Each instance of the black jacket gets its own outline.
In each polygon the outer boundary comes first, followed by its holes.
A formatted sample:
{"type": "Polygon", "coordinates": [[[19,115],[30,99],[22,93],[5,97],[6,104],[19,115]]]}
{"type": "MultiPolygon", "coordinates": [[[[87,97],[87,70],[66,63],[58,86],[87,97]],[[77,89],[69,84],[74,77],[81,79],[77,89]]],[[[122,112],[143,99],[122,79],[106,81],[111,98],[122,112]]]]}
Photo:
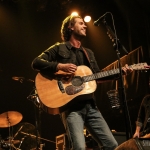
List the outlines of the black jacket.
{"type": "MultiPolygon", "coordinates": [[[[50,47],[46,50],[40,55],[33,60],[32,64],[32,68],[41,72],[41,73],[48,74],[54,73],[57,72],[56,66],[57,68],[58,63],[71,63],[75,64],[76,62],[76,57],[74,53],[72,52],[71,51],[72,47],[70,43],[68,42],[64,42],[66,43],[57,43],[54,45],[50,47]]],[[[94,54],[90,49],[85,48],[86,51],[88,55],[90,63],[88,67],[90,67],[93,72],[99,72],[100,70],[95,59],[94,54]]]]}

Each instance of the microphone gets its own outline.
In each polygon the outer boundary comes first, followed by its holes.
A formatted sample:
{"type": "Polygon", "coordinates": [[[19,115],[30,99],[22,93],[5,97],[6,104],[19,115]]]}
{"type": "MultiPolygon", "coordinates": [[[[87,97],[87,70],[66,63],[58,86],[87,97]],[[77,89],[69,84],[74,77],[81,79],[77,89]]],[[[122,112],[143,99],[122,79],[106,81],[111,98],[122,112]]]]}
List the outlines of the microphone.
{"type": "Polygon", "coordinates": [[[12,77],[13,80],[18,81],[21,83],[24,83],[22,82],[26,79],[23,77],[12,77]]]}
{"type": "Polygon", "coordinates": [[[95,21],[94,21],[93,25],[98,26],[99,26],[100,22],[104,19],[105,19],[106,15],[110,12],[106,12],[105,14],[100,17],[95,21]]]}

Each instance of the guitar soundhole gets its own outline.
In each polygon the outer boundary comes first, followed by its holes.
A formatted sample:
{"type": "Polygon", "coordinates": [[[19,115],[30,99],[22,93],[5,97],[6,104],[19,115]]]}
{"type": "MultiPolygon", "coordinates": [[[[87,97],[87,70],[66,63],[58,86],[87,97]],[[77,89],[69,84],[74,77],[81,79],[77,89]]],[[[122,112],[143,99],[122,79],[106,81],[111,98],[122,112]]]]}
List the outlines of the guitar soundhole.
{"type": "Polygon", "coordinates": [[[79,76],[75,76],[72,80],[72,82],[71,80],[72,85],[77,86],[81,86],[83,83],[83,79],[79,76]]]}

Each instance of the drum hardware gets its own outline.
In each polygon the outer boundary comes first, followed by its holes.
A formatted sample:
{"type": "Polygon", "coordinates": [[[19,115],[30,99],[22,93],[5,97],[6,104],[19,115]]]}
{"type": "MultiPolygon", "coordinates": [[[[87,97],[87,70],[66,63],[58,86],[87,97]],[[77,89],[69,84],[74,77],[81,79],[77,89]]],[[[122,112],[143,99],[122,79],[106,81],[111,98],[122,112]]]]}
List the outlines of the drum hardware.
{"type": "Polygon", "coordinates": [[[21,141],[14,146],[18,148],[18,149],[25,150],[29,150],[36,147],[36,140],[31,137],[32,136],[27,136],[21,133],[24,132],[35,135],[36,133],[35,126],[29,123],[25,122],[24,123],[20,123],[16,126],[14,128],[14,134],[15,132],[13,140],[18,140],[18,139],[21,141]]]}
{"type": "Polygon", "coordinates": [[[21,83],[23,83],[25,81],[29,82],[33,82],[34,84],[34,80],[30,79],[27,79],[23,77],[17,77],[15,76],[11,78],[14,79],[12,80],[19,81],[21,83]]]}
{"type": "MultiPolygon", "coordinates": [[[[29,123],[21,123],[19,124],[18,125],[18,126],[16,130],[18,133],[15,137],[15,139],[21,139],[20,142],[19,146],[17,143],[17,147],[22,150],[37,150],[37,139],[36,130],[35,126],[29,123]]],[[[52,141],[47,139],[41,138],[38,134],[38,144],[40,140],[43,140],[49,142],[56,143],[52,141]]],[[[40,142],[38,149],[38,150],[42,150],[42,148],[46,145],[41,143],[40,142]]]]}
{"type": "Polygon", "coordinates": [[[23,138],[22,138],[18,147],[19,150],[23,142],[26,137],[26,136],[23,138]]]}
{"type": "Polygon", "coordinates": [[[14,136],[14,139],[16,137],[23,127],[23,124],[19,129],[14,136]]]}
{"type": "Polygon", "coordinates": [[[20,143],[20,140],[16,140],[10,139],[11,140],[3,141],[3,142],[9,145],[11,143],[12,144],[16,144],[20,143]]]}
{"type": "Polygon", "coordinates": [[[6,112],[5,112],[1,114],[0,115],[0,126],[1,128],[5,128],[8,127],[9,129],[9,136],[7,141],[3,141],[2,144],[2,146],[7,147],[9,147],[10,150],[13,149],[11,148],[16,146],[14,146],[15,142],[17,143],[18,141],[13,140],[13,136],[11,136],[11,129],[10,127],[15,125],[19,123],[22,119],[23,118],[21,113],[20,113],[16,111],[8,111],[6,112]]]}
{"type": "MultiPolygon", "coordinates": [[[[33,138],[36,138],[36,135],[31,134],[27,133],[21,131],[22,134],[29,136],[33,138]]],[[[55,144],[56,142],[49,140],[44,138],[38,137],[39,139],[47,141],[55,144]]],[[[41,145],[42,145],[42,144],[41,143],[41,145]]]]}
{"type": "MultiPolygon", "coordinates": [[[[1,115],[0,116],[0,123],[1,127],[9,127],[12,125],[10,124],[15,125],[13,128],[13,133],[11,133],[15,136],[10,136],[10,133],[8,138],[4,140],[3,141],[0,136],[0,149],[1,150],[1,147],[5,149],[14,150],[37,150],[37,138],[38,140],[38,144],[40,140],[45,140],[45,141],[54,143],[56,142],[47,139],[41,138],[38,132],[38,136],[36,135],[37,133],[35,126],[31,124],[26,122],[27,123],[18,123],[20,124],[16,125],[19,121],[21,121],[22,115],[20,113],[16,112],[12,112],[8,111],[10,112],[4,113],[1,115]],[[6,114],[9,114],[7,115],[10,121],[9,122],[10,125],[7,125],[5,119],[6,121],[6,114]],[[14,119],[15,118],[17,119],[14,119]]],[[[45,144],[40,143],[38,149],[38,150],[42,150],[45,144]]]]}
{"type": "Polygon", "coordinates": [[[40,106],[40,102],[38,97],[37,94],[34,94],[30,95],[26,98],[31,101],[36,105],[34,106],[39,107],[40,106]]]}
{"type": "Polygon", "coordinates": [[[0,147],[3,148],[7,148],[8,149],[9,148],[11,150],[13,148],[16,150],[22,150],[18,148],[13,145],[16,144],[20,143],[20,140],[12,140],[12,137],[9,137],[10,140],[5,141],[7,140],[1,140],[0,144],[1,146],[0,147]]]}
{"type": "Polygon", "coordinates": [[[41,143],[40,141],[39,134],[41,133],[40,129],[41,131],[41,113],[42,111],[39,98],[37,93],[36,88],[33,88],[33,89],[30,94],[27,98],[28,100],[32,101],[34,105],[35,115],[35,123],[36,131],[36,135],[37,147],[36,145],[37,150],[38,150],[41,143]]]}

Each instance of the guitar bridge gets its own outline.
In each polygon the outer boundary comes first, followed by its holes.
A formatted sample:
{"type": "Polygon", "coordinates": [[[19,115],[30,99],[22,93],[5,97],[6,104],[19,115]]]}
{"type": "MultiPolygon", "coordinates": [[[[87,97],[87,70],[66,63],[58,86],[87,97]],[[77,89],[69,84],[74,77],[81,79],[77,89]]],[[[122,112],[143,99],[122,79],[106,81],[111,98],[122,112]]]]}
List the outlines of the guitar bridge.
{"type": "Polygon", "coordinates": [[[61,92],[64,93],[65,93],[65,90],[61,81],[56,82],[58,83],[58,86],[61,92]]]}

